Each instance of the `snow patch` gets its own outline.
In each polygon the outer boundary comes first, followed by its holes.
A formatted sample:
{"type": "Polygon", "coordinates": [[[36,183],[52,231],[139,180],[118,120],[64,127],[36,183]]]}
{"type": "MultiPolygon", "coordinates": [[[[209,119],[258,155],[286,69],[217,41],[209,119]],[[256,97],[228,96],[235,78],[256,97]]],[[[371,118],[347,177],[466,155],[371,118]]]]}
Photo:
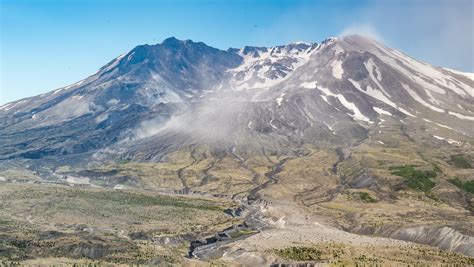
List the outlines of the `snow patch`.
{"type": "Polygon", "coordinates": [[[378,114],[390,116],[394,116],[391,113],[383,109],[377,107],[373,107],[374,111],[378,113],[378,114]]]}
{"type": "Polygon", "coordinates": [[[450,111],[448,111],[448,114],[452,115],[460,119],[465,120],[469,120],[474,121],[474,117],[470,116],[468,116],[454,112],[450,111]]]}
{"type": "Polygon", "coordinates": [[[109,106],[113,106],[119,103],[121,101],[116,99],[112,99],[108,101],[107,104],[109,106]]]}
{"type": "Polygon", "coordinates": [[[406,110],[402,108],[398,107],[397,109],[401,112],[405,114],[406,115],[407,115],[411,117],[417,117],[406,110]]]}
{"type": "Polygon", "coordinates": [[[323,100],[327,103],[330,104],[328,100],[326,95],[320,94],[322,95],[320,95],[323,100]]]}
{"type": "Polygon", "coordinates": [[[100,115],[95,118],[95,122],[98,123],[100,123],[108,119],[109,114],[108,113],[104,113],[100,115]]]}
{"type": "Polygon", "coordinates": [[[308,89],[316,89],[317,85],[317,82],[313,81],[315,82],[303,82],[301,85],[301,87],[308,89]]]}
{"type": "Polygon", "coordinates": [[[273,124],[273,119],[271,119],[269,123],[270,123],[271,127],[275,129],[279,129],[273,124]]]}
{"type": "Polygon", "coordinates": [[[230,83],[232,87],[237,90],[257,89],[262,88],[268,88],[277,84],[288,78],[290,73],[302,65],[309,61],[312,52],[316,50],[313,46],[307,46],[309,48],[300,50],[293,48],[291,49],[287,46],[283,47],[275,47],[263,49],[258,49],[254,52],[245,54],[243,48],[239,50],[238,54],[243,58],[242,64],[233,69],[227,70],[227,71],[231,76],[230,83]],[[284,65],[284,68],[278,68],[279,65],[284,65]]]}
{"type": "Polygon", "coordinates": [[[473,82],[474,80],[474,73],[464,72],[459,71],[447,68],[443,68],[446,70],[459,75],[464,76],[472,80],[473,82]]]}
{"type": "Polygon", "coordinates": [[[332,96],[337,98],[341,104],[345,106],[345,107],[350,110],[355,114],[348,114],[356,120],[363,121],[370,123],[373,123],[369,118],[362,114],[355,104],[351,102],[347,101],[347,99],[341,94],[335,94],[331,92],[328,88],[321,87],[317,87],[327,96],[332,96]]]}
{"type": "Polygon", "coordinates": [[[125,186],[121,184],[116,184],[118,185],[115,185],[113,189],[118,190],[122,190],[127,188],[125,186]]]}
{"type": "Polygon", "coordinates": [[[283,101],[283,96],[284,98],[285,93],[283,93],[280,95],[281,96],[275,99],[277,102],[278,106],[281,106],[281,102],[283,101]]]}
{"type": "Polygon", "coordinates": [[[15,107],[26,102],[26,100],[20,100],[22,101],[8,103],[0,107],[0,110],[4,110],[6,111],[10,110],[15,107]]]}
{"type": "Polygon", "coordinates": [[[335,134],[335,132],[332,126],[325,122],[324,123],[333,134],[335,134]]]}
{"type": "MultiPolygon", "coordinates": [[[[348,80],[352,83],[354,87],[365,94],[370,96],[390,106],[407,115],[412,117],[416,117],[415,116],[411,114],[411,113],[400,107],[393,102],[381,91],[373,89],[371,86],[367,86],[366,90],[365,91],[363,90],[358,82],[353,80],[349,78],[348,80]]],[[[382,88],[378,81],[373,81],[377,84],[378,84],[379,88],[382,88]]]]}
{"type": "Polygon", "coordinates": [[[7,103],[7,104],[0,106],[0,110],[5,110],[3,109],[8,110],[10,109],[6,109],[14,103],[7,103]]]}
{"type": "Polygon", "coordinates": [[[347,108],[353,111],[354,115],[349,115],[351,116],[355,119],[357,120],[364,121],[369,123],[373,123],[369,118],[363,115],[354,103],[347,101],[343,95],[339,94],[338,93],[337,97],[340,102],[347,108]]]}
{"type": "MultiPolygon", "coordinates": [[[[81,81],[75,83],[71,85],[65,87],[64,89],[66,89],[66,90],[72,87],[81,85],[84,81],[85,80],[81,80],[81,81]]],[[[63,89],[61,89],[57,90],[57,91],[61,91],[63,89]]],[[[53,94],[57,93],[56,91],[53,93],[53,94]]]]}
{"type": "Polygon", "coordinates": [[[373,77],[373,72],[375,72],[375,77],[378,81],[382,81],[382,78],[381,73],[373,61],[373,59],[372,58],[368,58],[370,59],[366,62],[364,64],[371,77],[373,77]]]}
{"type": "Polygon", "coordinates": [[[426,93],[428,97],[430,102],[436,105],[440,105],[442,103],[440,102],[434,98],[434,97],[431,91],[427,90],[425,90],[426,93]]]}
{"type": "MultiPolygon", "coordinates": [[[[54,95],[58,93],[64,89],[58,89],[56,90],[51,94],[54,95]]],[[[67,89],[66,87],[65,89],[67,89]]]]}
{"type": "MultiPolygon", "coordinates": [[[[423,88],[439,94],[446,94],[446,90],[444,88],[448,89],[459,95],[463,96],[467,95],[474,96],[474,90],[472,83],[468,84],[442,72],[443,69],[435,67],[424,63],[419,62],[402,53],[375,43],[374,45],[380,49],[374,49],[372,52],[378,57],[389,65],[415,82],[423,88]]],[[[466,77],[472,77],[470,74],[460,73],[458,74],[463,75],[466,77]]],[[[448,69],[444,69],[453,73],[457,72],[448,69]]]]}
{"type": "Polygon", "coordinates": [[[388,98],[382,91],[373,89],[371,86],[367,86],[365,92],[357,82],[351,79],[348,79],[353,85],[355,88],[364,93],[374,98],[395,108],[397,108],[397,105],[388,98]]]}
{"type": "Polygon", "coordinates": [[[441,127],[446,128],[452,130],[456,131],[454,129],[448,126],[442,124],[436,123],[435,124],[441,127]]]}
{"type": "Polygon", "coordinates": [[[463,144],[461,142],[453,139],[449,139],[446,141],[450,144],[459,145],[463,144]]]}
{"type": "Polygon", "coordinates": [[[408,85],[401,83],[402,86],[409,94],[414,100],[422,104],[422,105],[431,109],[434,111],[441,113],[444,113],[444,110],[434,106],[428,103],[421,98],[415,91],[411,89],[408,85]]]}

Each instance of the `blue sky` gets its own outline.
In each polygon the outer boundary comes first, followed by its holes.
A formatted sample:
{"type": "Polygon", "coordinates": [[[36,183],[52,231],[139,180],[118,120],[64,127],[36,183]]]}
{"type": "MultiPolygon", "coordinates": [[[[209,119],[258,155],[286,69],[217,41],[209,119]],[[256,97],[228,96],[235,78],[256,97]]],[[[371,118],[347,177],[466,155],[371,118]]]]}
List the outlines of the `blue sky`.
{"type": "Polygon", "coordinates": [[[152,1],[134,0],[0,0],[0,104],[49,91],[78,81],[93,73],[110,60],[140,44],[155,44],[170,36],[204,42],[217,48],[240,47],[246,45],[269,46],[296,41],[318,42],[330,36],[338,36],[344,33],[358,33],[371,36],[414,57],[429,63],[466,71],[474,71],[473,40],[473,0],[363,0],[357,1],[329,0],[323,1],[311,0],[229,0],[225,1],[195,0],[152,1]]]}

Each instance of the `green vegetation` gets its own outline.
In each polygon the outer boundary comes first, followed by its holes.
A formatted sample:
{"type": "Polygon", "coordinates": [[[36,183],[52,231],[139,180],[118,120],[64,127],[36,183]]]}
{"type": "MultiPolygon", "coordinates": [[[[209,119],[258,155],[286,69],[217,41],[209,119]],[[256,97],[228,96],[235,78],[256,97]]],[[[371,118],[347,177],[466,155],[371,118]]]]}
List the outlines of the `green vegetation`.
{"type": "Polygon", "coordinates": [[[232,238],[236,238],[242,236],[253,234],[257,233],[257,231],[253,230],[241,230],[237,232],[234,232],[230,233],[230,235],[232,238]]]}
{"type": "Polygon", "coordinates": [[[457,155],[452,155],[451,154],[450,159],[448,162],[452,165],[457,167],[466,169],[471,168],[472,168],[472,163],[461,154],[455,154],[457,155]]]}
{"type": "Polygon", "coordinates": [[[453,179],[449,180],[449,181],[460,189],[470,193],[474,194],[474,180],[464,182],[462,181],[457,177],[456,177],[453,179]]]}
{"type": "Polygon", "coordinates": [[[365,192],[355,192],[352,194],[358,195],[360,199],[364,202],[369,203],[374,203],[378,201],[372,197],[369,193],[365,192]]]}
{"type": "Polygon", "coordinates": [[[391,174],[399,176],[405,178],[407,184],[410,188],[415,190],[427,192],[433,188],[437,184],[431,180],[437,176],[436,170],[421,170],[415,169],[415,165],[404,165],[402,166],[393,166],[389,168],[391,174]]]}
{"type": "Polygon", "coordinates": [[[194,209],[220,211],[223,209],[209,201],[203,201],[196,199],[189,199],[159,195],[148,195],[137,193],[114,191],[106,191],[98,193],[98,192],[82,190],[69,190],[64,192],[68,198],[94,199],[104,201],[115,203],[118,205],[145,206],[169,206],[194,209]]]}
{"type": "Polygon", "coordinates": [[[155,206],[172,207],[188,209],[206,210],[213,211],[222,211],[222,207],[220,207],[218,203],[202,199],[170,196],[162,195],[155,195],[124,191],[111,190],[103,191],[76,189],[61,189],[55,188],[55,189],[31,191],[26,192],[23,190],[19,190],[15,192],[17,198],[28,199],[45,199],[49,197],[53,197],[59,200],[55,203],[63,204],[64,208],[69,208],[64,205],[69,204],[76,205],[78,200],[82,200],[97,203],[108,204],[112,204],[117,207],[125,205],[130,206],[151,207],[155,206]]]}
{"type": "Polygon", "coordinates": [[[288,248],[278,249],[274,251],[277,255],[281,257],[289,260],[302,261],[320,261],[322,252],[315,248],[311,247],[286,247],[288,248]]]}
{"type": "MultiPolygon", "coordinates": [[[[170,252],[172,245],[161,251],[147,237],[173,237],[191,233],[213,232],[240,222],[229,217],[222,211],[232,203],[225,200],[188,196],[161,195],[155,192],[120,190],[107,190],[92,188],[76,187],[72,188],[58,185],[7,184],[0,186],[0,201],[3,205],[0,216],[0,260],[27,260],[35,258],[52,257],[77,258],[76,247],[83,251],[79,256],[89,258],[98,254],[104,262],[125,263],[144,263],[164,253],[174,258],[180,258],[170,252]],[[85,229],[95,229],[91,233],[85,229]],[[131,238],[122,238],[128,234],[131,238]],[[50,224],[57,227],[51,229],[50,224]]],[[[170,262],[170,260],[160,258],[160,263],[170,262]]]]}
{"type": "Polygon", "coordinates": [[[373,263],[376,267],[377,266],[379,265],[377,263],[381,261],[381,260],[375,257],[371,257],[364,254],[362,254],[362,255],[355,258],[356,262],[360,262],[355,264],[357,265],[354,266],[366,266],[366,263],[371,263],[371,266],[373,263]]]}
{"type": "Polygon", "coordinates": [[[0,225],[7,225],[11,224],[11,221],[7,221],[3,220],[0,219],[0,225]]]}
{"type": "MultiPolygon", "coordinates": [[[[10,214],[26,214],[23,218],[29,215],[36,225],[55,224],[75,224],[94,229],[107,229],[100,232],[101,236],[106,232],[112,236],[117,236],[122,230],[129,233],[142,232],[152,235],[176,235],[192,232],[211,231],[214,225],[220,228],[226,227],[231,223],[231,219],[222,211],[232,203],[218,199],[208,199],[203,197],[162,195],[157,193],[140,191],[116,190],[104,190],[92,188],[53,186],[11,185],[11,187],[2,187],[0,191],[0,201],[3,205],[0,221],[0,233],[9,231],[13,226],[6,223],[14,217],[10,214]],[[115,223],[110,227],[110,221],[115,223]]],[[[66,227],[75,230],[75,225],[66,227]]]]}
{"type": "Polygon", "coordinates": [[[434,171],[437,173],[442,173],[441,169],[440,168],[437,164],[433,163],[435,164],[432,164],[433,168],[433,172],[434,171]]]}
{"type": "Polygon", "coordinates": [[[130,159],[122,158],[121,159],[117,159],[116,162],[118,164],[126,164],[131,162],[131,161],[130,159]]]}

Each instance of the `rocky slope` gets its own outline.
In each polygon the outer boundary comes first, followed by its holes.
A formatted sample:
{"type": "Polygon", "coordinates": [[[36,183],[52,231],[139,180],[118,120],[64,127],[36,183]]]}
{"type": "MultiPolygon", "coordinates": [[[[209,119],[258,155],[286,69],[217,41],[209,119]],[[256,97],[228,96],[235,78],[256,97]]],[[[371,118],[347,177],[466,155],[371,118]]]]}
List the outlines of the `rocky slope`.
{"type": "MultiPolygon", "coordinates": [[[[272,136],[272,141],[292,137],[295,142],[319,139],[340,142],[350,142],[365,137],[368,130],[381,126],[385,117],[426,124],[436,138],[455,144],[472,138],[474,125],[474,92],[470,75],[427,65],[371,40],[356,36],[328,39],[320,44],[299,43],[270,48],[248,47],[223,51],[198,43],[170,38],[160,44],[139,46],[106,65],[95,74],[75,84],[38,96],[9,103],[0,107],[1,127],[0,135],[4,141],[1,150],[1,158],[40,158],[44,156],[74,154],[89,152],[126,140],[143,139],[162,129],[196,133],[194,128],[210,128],[227,136],[226,129],[250,143],[257,139],[272,136]]],[[[237,139],[233,136],[231,142],[237,139]]]]}

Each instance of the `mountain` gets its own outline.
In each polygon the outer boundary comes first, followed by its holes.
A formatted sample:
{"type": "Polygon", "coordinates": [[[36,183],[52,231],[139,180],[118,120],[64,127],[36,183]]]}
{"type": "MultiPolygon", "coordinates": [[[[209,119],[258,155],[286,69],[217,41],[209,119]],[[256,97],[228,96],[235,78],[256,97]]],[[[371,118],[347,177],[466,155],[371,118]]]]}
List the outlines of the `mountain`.
{"type": "MultiPolygon", "coordinates": [[[[294,43],[273,47],[246,47],[220,50],[199,42],[169,38],[157,45],[141,45],[111,61],[92,75],[74,84],[40,95],[5,104],[0,109],[0,176],[6,184],[30,183],[91,186],[105,189],[150,190],[154,192],[205,196],[235,202],[241,208],[228,213],[243,220],[250,229],[262,232],[230,248],[213,244],[190,250],[191,254],[203,260],[210,255],[227,253],[233,262],[250,264],[278,262],[283,259],[247,249],[260,242],[259,236],[274,232],[275,244],[292,243],[285,231],[302,228],[298,235],[314,236],[314,226],[294,211],[299,210],[316,221],[326,235],[347,245],[345,234],[369,235],[429,245],[473,257],[472,185],[474,174],[472,167],[474,136],[474,74],[428,65],[371,39],[355,35],[328,39],[320,43],[294,43]],[[248,241],[246,252],[237,250],[248,241]],[[445,239],[433,238],[439,233],[445,233],[445,239]]],[[[373,237],[368,243],[387,244],[391,242],[373,237]]],[[[193,234],[201,236],[209,233],[202,231],[193,234]]]]}
{"type": "MultiPolygon", "coordinates": [[[[198,43],[170,38],[157,45],[139,46],[110,62],[93,75],[77,83],[43,95],[6,104],[0,108],[2,139],[7,140],[2,147],[2,158],[39,158],[50,155],[65,155],[89,152],[111,145],[133,136],[134,129],[150,120],[163,124],[181,109],[197,108],[209,116],[206,103],[228,101],[232,102],[219,107],[225,109],[237,104],[256,110],[237,120],[221,116],[241,116],[235,112],[219,112],[222,120],[214,127],[231,121],[238,125],[224,125],[235,133],[245,129],[247,135],[272,135],[284,139],[290,135],[298,139],[308,139],[315,135],[330,139],[363,138],[369,129],[377,128],[385,116],[404,119],[449,131],[449,135],[437,134],[452,143],[461,142],[473,135],[474,116],[472,79],[466,74],[427,65],[371,40],[356,36],[339,39],[329,39],[319,44],[298,43],[270,48],[248,47],[223,51],[198,43]]],[[[199,118],[213,120],[217,118],[199,118]]]]}

